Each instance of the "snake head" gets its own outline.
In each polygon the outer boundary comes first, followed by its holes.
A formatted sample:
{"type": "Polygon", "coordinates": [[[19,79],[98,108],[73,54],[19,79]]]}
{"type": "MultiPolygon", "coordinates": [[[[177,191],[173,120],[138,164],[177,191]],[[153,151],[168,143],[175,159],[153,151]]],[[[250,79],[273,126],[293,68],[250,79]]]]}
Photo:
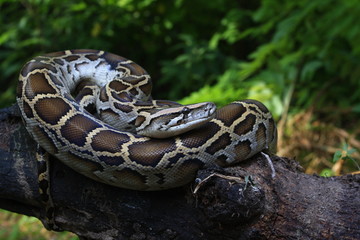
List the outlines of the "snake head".
{"type": "Polygon", "coordinates": [[[202,103],[188,105],[172,107],[161,109],[153,109],[141,112],[137,118],[135,124],[137,134],[154,138],[166,138],[176,136],[201,126],[210,121],[214,117],[216,109],[216,104],[209,102],[202,103]]]}

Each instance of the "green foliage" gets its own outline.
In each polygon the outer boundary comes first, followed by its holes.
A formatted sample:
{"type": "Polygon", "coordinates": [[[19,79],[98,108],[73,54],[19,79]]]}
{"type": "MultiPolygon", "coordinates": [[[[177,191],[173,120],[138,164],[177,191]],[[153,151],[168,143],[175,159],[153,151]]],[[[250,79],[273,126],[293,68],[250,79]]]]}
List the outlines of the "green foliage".
{"type": "MultiPolygon", "coordinates": [[[[15,87],[21,66],[33,56],[43,53],[67,49],[84,48],[101,49],[119,54],[135,61],[147,69],[154,78],[156,97],[168,98],[166,88],[170,89],[170,84],[158,79],[162,72],[169,73],[162,78],[174,82],[173,66],[165,63],[182,54],[184,47],[180,44],[196,44],[210,37],[219,20],[229,8],[236,7],[236,2],[217,0],[212,1],[200,0],[195,3],[189,1],[121,0],[82,1],[58,0],[26,0],[22,1],[6,0],[0,0],[0,83],[2,84],[0,102],[2,107],[14,102],[15,87]],[[194,42],[190,43],[185,39],[190,37],[194,38],[194,42]],[[162,63],[167,66],[168,70],[161,68],[162,63]],[[9,93],[3,94],[6,90],[9,93]]],[[[201,56],[203,49],[194,54],[191,50],[185,54],[193,54],[180,61],[186,65],[185,61],[197,62],[197,66],[202,66],[202,60],[198,58],[193,61],[192,56],[201,56]]],[[[187,93],[199,88],[200,82],[195,87],[186,91],[175,91],[174,99],[179,99],[187,93]]],[[[214,74],[211,69],[206,70],[199,70],[199,74],[205,79],[214,74]]],[[[207,51],[210,58],[219,51],[207,51]]],[[[192,72],[195,68],[186,68],[187,72],[192,72]]],[[[191,84],[192,80],[189,76],[186,82],[191,84]]],[[[187,89],[189,84],[181,84],[187,89]]],[[[180,74],[181,67],[176,76],[180,74]]],[[[211,63],[208,59],[205,63],[211,63]]],[[[215,77],[211,77],[213,83],[215,77]]]]}
{"type": "Polygon", "coordinates": [[[231,45],[235,42],[242,42],[249,38],[258,43],[258,47],[248,55],[248,59],[239,59],[232,57],[228,69],[218,78],[218,82],[210,88],[206,86],[197,93],[190,96],[191,101],[196,101],[198,95],[208,95],[209,99],[214,92],[225,92],[225,97],[229,88],[244,89],[240,91],[233,91],[240,95],[232,98],[243,97],[260,99],[273,109],[277,109],[274,115],[280,114],[289,96],[294,110],[298,112],[300,108],[315,104],[320,108],[327,105],[334,105],[342,107],[351,107],[354,112],[359,110],[360,88],[360,72],[358,66],[360,62],[359,48],[357,41],[360,36],[360,30],[355,23],[359,23],[360,6],[357,1],[339,1],[303,0],[301,1],[261,1],[261,6],[250,13],[253,23],[245,29],[238,27],[242,10],[233,10],[221,20],[224,25],[222,31],[217,32],[209,42],[209,48],[218,48],[222,40],[231,45]],[[254,94],[254,86],[259,90],[254,94]]]}
{"type": "Polygon", "coordinates": [[[322,170],[319,175],[323,177],[330,177],[335,176],[334,172],[330,169],[328,168],[326,168],[322,170]]]}
{"type": "Polygon", "coordinates": [[[336,151],[333,157],[333,162],[336,162],[340,160],[348,161],[352,161],[356,166],[359,171],[360,169],[360,167],[358,163],[354,157],[353,157],[356,152],[357,154],[357,150],[353,148],[350,148],[348,144],[344,143],[341,150],[336,151]]]}
{"type": "MultiPolygon", "coordinates": [[[[335,152],[333,156],[333,163],[336,163],[340,161],[342,161],[344,162],[340,164],[342,165],[346,163],[351,163],[355,165],[354,169],[360,170],[360,166],[358,162],[355,157],[356,154],[358,154],[358,151],[355,149],[350,147],[347,143],[343,143],[342,145],[342,149],[335,152]]],[[[337,175],[332,171],[334,170],[327,168],[326,168],[321,171],[320,176],[328,177],[337,175]]]]}
{"type": "Polygon", "coordinates": [[[189,94],[196,89],[200,89],[205,85],[211,85],[216,83],[219,76],[225,68],[225,64],[226,60],[224,55],[217,49],[210,49],[206,42],[197,43],[191,35],[180,35],[179,38],[183,41],[174,47],[174,49],[180,49],[181,54],[175,57],[175,59],[162,61],[162,78],[156,83],[162,86],[167,86],[169,89],[168,94],[168,98],[175,99],[184,94],[189,94]],[[175,80],[177,84],[173,84],[175,80]]]}
{"type": "Polygon", "coordinates": [[[50,239],[65,240],[77,240],[78,238],[74,234],[67,232],[60,232],[62,233],[55,232],[51,232],[46,230],[41,223],[37,218],[21,215],[3,210],[0,209],[0,240],[19,240],[23,239],[34,240],[46,240],[50,239]]]}
{"type": "Polygon", "coordinates": [[[360,67],[360,48],[357,43],[360,36],[360,30],[357,26],[360,6],[356,0],[332,0],[328,1],[316,0],[283,1],[267,0],[238,3],[228,0],[205,1],[121,0],[83,1],[57,0],[28,0],[22,1],[0,0],[0,82],[2,86],[0,100],[3,107],[13,102],[18,73],[22,65],[33,56],[41,53],[74,48],[89,48],[102,49],[116,53],[134,60],[147,69],[154,79],[154,98],[183,99],[183,103],[214,100],[219,106],[240,98],[255,98],[264,102],[278,117],[289,108],[294,111],[315,104],[320,108],[326,105],[334,105],[350,109],[355,113],[360,113],[360,67]]]}

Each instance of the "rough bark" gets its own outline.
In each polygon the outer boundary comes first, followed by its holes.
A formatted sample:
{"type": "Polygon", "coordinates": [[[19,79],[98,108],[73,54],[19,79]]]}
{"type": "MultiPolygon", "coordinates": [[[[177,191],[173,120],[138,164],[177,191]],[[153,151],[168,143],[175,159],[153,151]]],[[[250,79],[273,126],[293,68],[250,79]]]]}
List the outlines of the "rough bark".
{"type": "MultiPolygon", "coordinates": [[[[55,222],[61,228],[75,233],[83,239],[246,239],[360,239],[360,175],[351,175],[327,178],[304,174],[296,161],[289,159],[272,156],[276,171],[276,177],[271,179],[271,170],[263,156],[259,154],[253,158],[242,163],[235,167],[224,169],[207,169],[199,171],[198,177],[193,184],[171,190],[154,192],[140,192],[111,187],[91,180],[75,172],[55,159],[51,160],[51,193],[55,206],[55,222]],[[196,184],[201,184],[195,195],[196,184]],[[219,174],[208,177],[215,172],[219,174]]],[[[44,208],[39,198],[35,153],[36,145],[27,133],[21,122],[16,105],[0,110],[0,208],[36,217],[44,221],[44,208]]]]}

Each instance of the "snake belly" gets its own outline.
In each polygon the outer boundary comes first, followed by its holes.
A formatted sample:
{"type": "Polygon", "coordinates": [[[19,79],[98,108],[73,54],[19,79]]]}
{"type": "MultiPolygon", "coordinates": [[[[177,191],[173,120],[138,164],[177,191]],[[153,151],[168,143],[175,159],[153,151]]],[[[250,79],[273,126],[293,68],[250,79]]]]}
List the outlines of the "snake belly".
{"type": "Polygon", "coordinates": [[[27,130],[38,144],[48,152],[76,171],[90,178],[103,183],[123,188],[138,190],[158,190],[172,188],[184,185],[194,180],[197,170],[209,164],[216,163],[224,167],[247,159],[257,153],[267,149],[275,149],[277,140],[277,132],[275,123],[268,109],[260,102],[253,100],[235,101],[217,110],[213,119],[202,126],[198,128],[174,137],[158,139],[141,136],[135,133],[118,130],[85,111],[71,94],[81,79],[88,78],[97,80],[97,84],[102,87],[115,76],[126,80],[126,84],[132,83],[138,87],[130,89],[132,95],[143,93],[147,94],[151,87],[150,77],[141,67],[130,60],[104,51],[80,49],[57,52],[43,55],[30,60],[21,70],[17,92],[17,101],[27,130]]]}

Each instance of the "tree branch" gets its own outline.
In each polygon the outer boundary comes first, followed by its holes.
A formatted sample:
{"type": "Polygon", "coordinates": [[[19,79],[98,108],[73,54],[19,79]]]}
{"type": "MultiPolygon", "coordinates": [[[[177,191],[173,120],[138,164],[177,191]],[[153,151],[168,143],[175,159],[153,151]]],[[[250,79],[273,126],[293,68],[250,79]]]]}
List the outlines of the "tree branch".
{"type": "MultiPolygon", "coordinates": [[[[180,188],[155,192],[143,192],[127,190],[105,185],[82,176],[55,159],[51,159],[51,193],[55,206],[55,222],[61,228],[75,233],[85,239],[299,239],[360,239],[360,175],[352,175],[327,178],[304,174],[296,161],[272,156],[277,176],[271,179],[271,170],[263,156],[259,154],[253,158],[242,163],[238,166],[224,169],[210,169],[200,170],[194,183],[180,188]],[[196,184],[200,184],[195,195],[196,184]]],[[[39,197],[35,153],[36,145],[23,127],[16,105],[0,110],[0,208],[36,217],[44,221],[44,210],[39,197]]]]}

